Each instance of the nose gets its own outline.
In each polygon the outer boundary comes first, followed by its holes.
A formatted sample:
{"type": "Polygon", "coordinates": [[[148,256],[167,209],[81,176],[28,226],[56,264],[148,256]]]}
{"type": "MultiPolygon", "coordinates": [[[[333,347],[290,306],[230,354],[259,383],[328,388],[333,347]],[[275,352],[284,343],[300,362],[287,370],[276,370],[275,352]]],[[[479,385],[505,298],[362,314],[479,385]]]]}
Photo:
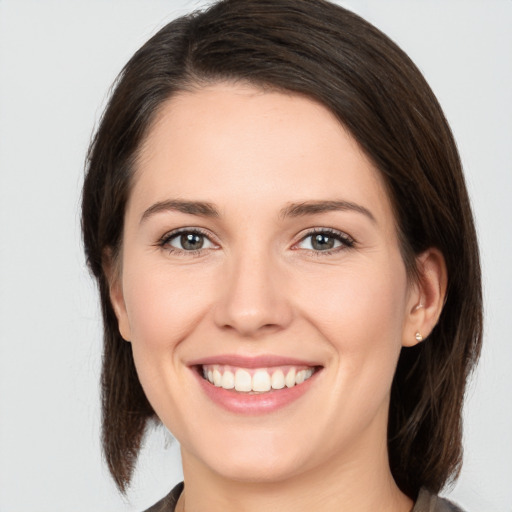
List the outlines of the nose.
{"type": "Polygon", "coordinates": [[[288,295],[288,287],[285,273],[267,252],[261,250],[258,255],[251,251],[245,251],[243,255],[234,258],[222,279],[221,292],[214,311],[214,319],[217,326],[224,330],[231,330],[245,338],[257,338],[269,333],[281,331],[289,325],[293,315],[292,308],[288,295]]]}

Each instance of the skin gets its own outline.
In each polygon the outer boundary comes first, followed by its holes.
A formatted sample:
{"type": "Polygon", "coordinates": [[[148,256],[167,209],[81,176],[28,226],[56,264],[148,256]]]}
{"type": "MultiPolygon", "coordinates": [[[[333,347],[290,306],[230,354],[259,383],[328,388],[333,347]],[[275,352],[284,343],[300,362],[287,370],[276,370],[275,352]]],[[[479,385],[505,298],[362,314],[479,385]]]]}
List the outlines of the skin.
{"type": "Polygon", "coordinates": [[[138,376],[156,413],[181,444],[185,483],[184,503],[186,511],[282,511],[293,510],[410,511],[413,502],[396,487],[388,466],[386,432],[390,387],[401,347],[416,344],[415,333],[429,334],[440,314],[447,278],[441,254],[432,249],[417,257],[421,278],[417,283],[409,281],[399,247],[392,209],[379,173],[351,136],[327,109],[310,99],[297,95],[265,91],[246,85],[218,84],[174,96],[164,104],[142,147],[127,208],[121,258],[111,276],[111,296],[123,338],[131,342],[138,376]],[[252,356],[267,354],[300,358],[323,366],[308,391],[298,400],[269,414],[247,415],[226,411],[206,397],[189,365],[191,361],[221,354],[252,356]],[[311,229],[331,229],[353,241],[352,247],[339,238],[332,251],[316,250],[311,244],[311,229]],[[359,207],[289,215],[290,203],[344,201],[359,207]],[[200,228],[206,235],[201,251],[180,250],[180,237],[170,238],[175,229],[200,228]],[[218,213],[214,216],[153,206],[172,200],[210,203],[218,213]]]}

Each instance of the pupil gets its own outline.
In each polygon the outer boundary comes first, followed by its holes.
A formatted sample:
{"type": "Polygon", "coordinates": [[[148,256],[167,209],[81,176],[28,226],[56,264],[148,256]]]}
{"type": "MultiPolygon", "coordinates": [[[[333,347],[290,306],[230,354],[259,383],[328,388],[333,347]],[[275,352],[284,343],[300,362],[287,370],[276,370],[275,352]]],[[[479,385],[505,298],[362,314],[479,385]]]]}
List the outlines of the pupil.
{"type": "Polygon", "coordinates": [[[312,243],[313,248],[317,250],[326,250],[330,249],[334,247],[334,238],[328,236],[324,234],[318,234],[314,236],[312,243]]]}
{"type": "Polygon", "coordinates": [[[186,234],[182,234],[180,242],[183,248],[187,250],[195,250],[200,249],[203,245],[204,241],[202,235],[197,234],[193,233],[186,234]]]}

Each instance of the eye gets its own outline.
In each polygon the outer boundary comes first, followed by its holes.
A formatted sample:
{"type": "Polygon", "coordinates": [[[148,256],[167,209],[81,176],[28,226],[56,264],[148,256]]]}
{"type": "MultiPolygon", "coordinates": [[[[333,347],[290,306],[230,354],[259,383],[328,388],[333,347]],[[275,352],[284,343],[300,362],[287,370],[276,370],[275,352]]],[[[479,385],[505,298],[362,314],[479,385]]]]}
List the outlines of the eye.
{"type": "Polygon", "coordinates": [[[353,247],[354,243],[353,239],[344,233],[328,229],[323,229],[317,230],[306,235],[296,246],[297,248],[319,252],[327,252],[343,248],[344,247],[353,247]]]}
{"type": "Polygon", "coordinates": [[[216,248],[216,245],[209,239],[207,235],[198,230],[181,230],[177,232],[170,233],[164,236],[160,242],[160,245],[172,251],[193,252],[208,249],[216,248]]]}

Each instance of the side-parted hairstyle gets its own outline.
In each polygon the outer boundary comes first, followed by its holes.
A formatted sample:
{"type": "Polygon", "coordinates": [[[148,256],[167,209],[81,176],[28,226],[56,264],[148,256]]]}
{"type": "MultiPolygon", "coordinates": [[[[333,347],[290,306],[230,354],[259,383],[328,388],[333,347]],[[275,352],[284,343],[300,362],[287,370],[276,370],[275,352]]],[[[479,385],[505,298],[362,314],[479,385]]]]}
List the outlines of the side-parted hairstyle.
{"type": "Polygon", "coordinates": [[[482,306],[479,256],[471,210],[457,150],[449,126],[433,93],[414,63],[386,36],[356,14],[323,0],[220,0],[207,9],[171,21],[139,49],[122,70],[89,150],[82,206],[82,228],[87,262],[99,285],[104,326],[104,350],[102,376],[102,442],[108,466],[120,490],[127,490],[148,421],[156,418],[137,377],[130,343],[123,341],[109,296],[108,265],[117,260],[122,244],[124,215],[139,150],[162,104],[179,91],[195,90],[216,82],[247,83],[270,90],[296,92],[316,100],[330,109],[350,132],[381,173],[393,207],[402,254],[410,279],[419,279],[414,257],[432,246],[442,251],[448,271],[447,297],[438,323],[424,343],[402,349],[392,387],[388,431],[389,460],[392,473],[400,489],[414,499],[421,485],[437,492],[459,473],[462,451],[462,405],[467,378],[479,355],[482,333],[482,306]]]}

